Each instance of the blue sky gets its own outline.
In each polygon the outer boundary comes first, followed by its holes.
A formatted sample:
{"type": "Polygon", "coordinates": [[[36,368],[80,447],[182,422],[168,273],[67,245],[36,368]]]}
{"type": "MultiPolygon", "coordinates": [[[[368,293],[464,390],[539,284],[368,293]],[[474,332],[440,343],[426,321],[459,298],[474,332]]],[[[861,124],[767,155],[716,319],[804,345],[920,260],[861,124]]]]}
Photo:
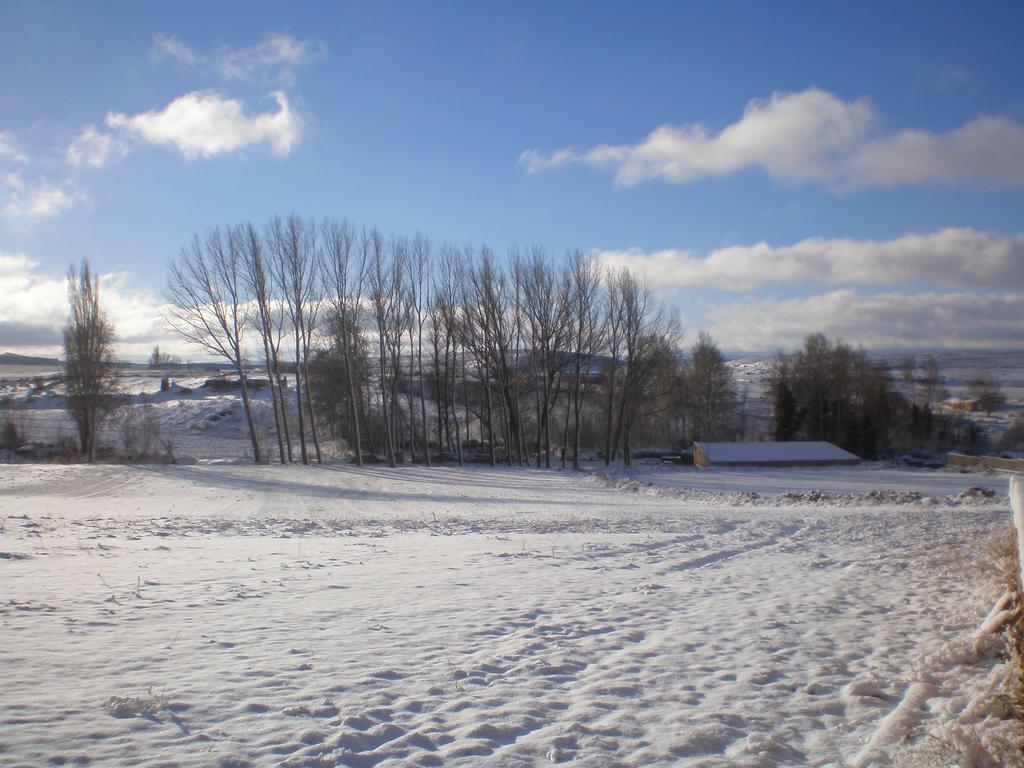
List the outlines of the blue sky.
{"type": "Polygon", "coordinates": [[[426,232],[435,242],[486,243],[501,252],[514,242],[593,250],[604,262],[637,268],[683,314],[689,337],[708,327],[729,350],[785,348],[816,329],[871,347],[1012,346],[1020,343],[1024,302],[1024,62],[1018,39],[1024,13],[1020,3],[779,3],[393,3],[0,3],[0,253],[0,349],[49,350],[64,318],[62,275],[70,261],[87,258],[107,277],[107,294],[127,354],[139,354],[166,334],[155,318],[168,262],[195,232],[248,219],[261,223],[274,214],[334,215],[399,233],[426,232]]]}

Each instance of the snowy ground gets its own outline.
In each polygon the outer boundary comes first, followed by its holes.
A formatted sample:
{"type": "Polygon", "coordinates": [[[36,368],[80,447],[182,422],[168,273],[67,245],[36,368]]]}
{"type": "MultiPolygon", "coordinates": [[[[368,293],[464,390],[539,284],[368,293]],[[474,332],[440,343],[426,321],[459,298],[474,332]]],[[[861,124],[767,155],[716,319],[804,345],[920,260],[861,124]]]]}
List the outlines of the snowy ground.
{"type": "MultiPolygon", "coordinates": [[[[179,462],[249,458],[251,450],[239,389],[215,389],[203,386],[206,380],[216,376],[216,372],[161,371],[142,368],[129,370],[120,376],[118,387],[121,403],[110,418],[103,423],[100,434],[100,445],[122,453],[125,448],[125,424],[134,418],[137,428],[143,418],[151,416],[159,428],[159,439],[166,442],[169,450],[179,462]],[[165,392],[160,390],[163,375],[170,375],[174,387],[165,392]]],[[[69,440],[74,444],[75,426],[66,408],[63,386],[57,379],[4,378],[0,369],[0,402],[6,401],[10,414],[21,432],[29,441],[55,444],[69,440]]],[[[250,390],[258,436],[264,451],[275,447],[272,408],[268,389],[264,387],[250,390]]],[[[287,392],[293,429],[295,416],[294,389],[287,392]]],[[[165,452],[162,447],[153,450],[155,455],[162,456],[165,452]]]]}
{"type": "Polygon", "coordinates": [[[7,765],[418,766],[457,765],[745,766],[955,764],[972,750],[1009,729],[996,694],[1008,674],[999,637],[975,638],[975,630],[997,593],[977,564],[988,536],[1009,523],[1005,478],[864,468],[742,473],[646,470],[626,479],[533,470],[222,466],[5,466],[0,469],[0,763],[7,765]],[[811,488],[863,496],[861,504],[796,501],[782,494],[811,488]],[[997,488],[1001,495],[963,494],[970,485],[997,488]],[[920,495],[868,495],[886,487],[914,491],[920,495]]]}

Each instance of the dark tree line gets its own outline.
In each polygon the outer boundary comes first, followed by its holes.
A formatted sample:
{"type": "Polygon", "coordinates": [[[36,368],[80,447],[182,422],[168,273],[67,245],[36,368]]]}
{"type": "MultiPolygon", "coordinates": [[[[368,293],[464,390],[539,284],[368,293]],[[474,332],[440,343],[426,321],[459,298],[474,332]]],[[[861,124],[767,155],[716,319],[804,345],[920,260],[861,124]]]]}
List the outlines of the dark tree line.
{"type": "Polygon", "coordinates": [[[840,342],[832,343],[821,333],[808,336],[802,349],[791,355],[777,357],[771,380],[776,440],[804,439],[829,441],[865,458],[876,458],[886,444],[893,421],[893,395],[885,368],[870,360],[864,350],[856,350],[840,342]]]}
{"type": "MultiPolygon", "coordinates": [[[[818,332],[807,337],[802,348],[791,355],[778,355],[770,379],[774,434],[776,440],[808,439],[830,441],[864,458],[873,459],[901,451],[937,452],[953,449],[976,452],[986,447],[985,437],[975,422],[962,414],[946,412],[939,405],[948,394],[942,385],[938,360],[928,354],[919,361],[908,355],[898,366],[902,389],[897,386],[884,362],[870,359],[864,350],[854,349],[839,341],[832,342],[818,332]]],[[[1003,401],[998,387],[990,381],[971,380],[967,388],[985,410],[996,407],[1003,401]]]]}

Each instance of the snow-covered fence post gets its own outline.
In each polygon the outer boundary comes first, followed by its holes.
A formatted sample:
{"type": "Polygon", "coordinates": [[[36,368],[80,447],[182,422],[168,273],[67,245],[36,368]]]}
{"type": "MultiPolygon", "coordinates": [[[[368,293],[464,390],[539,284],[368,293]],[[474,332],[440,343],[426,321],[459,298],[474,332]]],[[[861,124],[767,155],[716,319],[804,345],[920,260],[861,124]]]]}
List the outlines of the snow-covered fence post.
{"type": "Polygon", "coordinates": [[[1018,594],[1024,595],[1024,556],[1024,475],[1012,474],[1009,479],[1009,494],[1013,516],[1013,521],[1016,534],[1018,567],[1017,572],[1017,584],[1018,594]]]}
{"type": "Polygon", "coordinates": [[[979,636],[994,634],[1010,623],[1014,644],[1020,644],[1024,639],[1021,634],[1021,607],[1024,602],[1024,475],[1012,474],[1009,479],[1009,496],[1011,504],[1015,537],[1015,560],[1016,564],[1013,589],[1008,588],[997,601],[983,622],[978,631],[979,636]]]}

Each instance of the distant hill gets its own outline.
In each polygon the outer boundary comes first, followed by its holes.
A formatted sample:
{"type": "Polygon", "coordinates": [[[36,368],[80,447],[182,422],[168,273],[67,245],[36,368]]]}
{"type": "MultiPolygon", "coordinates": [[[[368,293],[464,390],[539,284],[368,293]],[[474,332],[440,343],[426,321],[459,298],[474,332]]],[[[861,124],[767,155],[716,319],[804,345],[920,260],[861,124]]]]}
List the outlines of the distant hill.
{"type": "Polygon", "coordinates": [[[55,358],[38,357],[28,356],[8,352],[0,353],[0,365],[34,365],[47,366],[51,365],[58,366],[62,365],[61,361],[55,358]]]}

